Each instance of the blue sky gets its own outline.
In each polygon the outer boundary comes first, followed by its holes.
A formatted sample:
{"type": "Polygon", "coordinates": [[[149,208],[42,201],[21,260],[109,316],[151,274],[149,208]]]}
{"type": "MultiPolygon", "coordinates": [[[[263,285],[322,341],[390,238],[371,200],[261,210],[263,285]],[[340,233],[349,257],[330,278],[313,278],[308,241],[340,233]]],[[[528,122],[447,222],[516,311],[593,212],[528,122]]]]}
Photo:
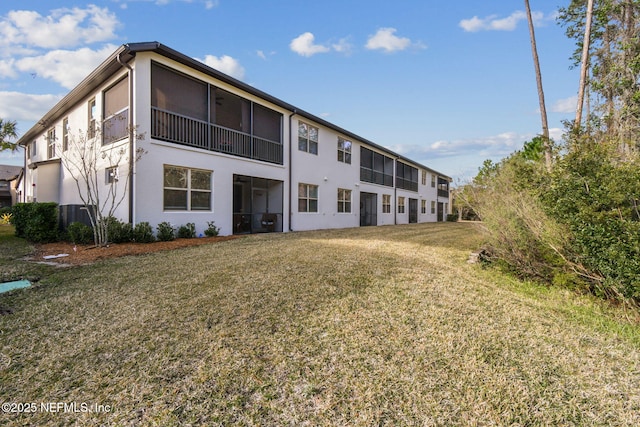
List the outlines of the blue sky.
{"type": "MultiPolygon", "coordinates": [[[[458,181],[474,176],[485,159],[499,160],[541,132],[538,97],[523,1],[487,0],[461,0],[454,2],[430,0],[322,0],[109,0],[84,3],[68,0],[21,0],[0,2],[0,118],[18,121],[19,133],[25,132],[49,109],[122,43],[157,41],[204,62],[274,96],[446,174],[458,181]]],[[[554,19],[559,5],[566,5],[568,1],[531,0],[552,138],[561,139],[563,121],[574,116],[579,71],[571,68],[570,56],[575,46],[554,19]]],[[[22,164],[22,154],[0,153],[1,164],[22,164]]]]}

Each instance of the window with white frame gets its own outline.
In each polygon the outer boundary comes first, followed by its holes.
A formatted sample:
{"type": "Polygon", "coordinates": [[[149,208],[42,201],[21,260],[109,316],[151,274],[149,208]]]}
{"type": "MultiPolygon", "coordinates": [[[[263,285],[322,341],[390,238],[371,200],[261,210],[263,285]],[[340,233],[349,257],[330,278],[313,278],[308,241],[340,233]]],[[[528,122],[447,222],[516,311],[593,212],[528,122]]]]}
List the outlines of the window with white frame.
{"type": "Polygon", "coordinates": [[[352,145],[351,141],[345,139],[341,137],[338,137],[338,144],[337,153],[338,161],[344,163],[351,164],[351,157],[352,145]]]}
{"type": "Polygon", "coordinates": [[[427,209],[426,204],[427,206],[427,201],[425,200],[421,200],[421,212],[422,214],[426,214],[427,213],[427,209]]]}
{"type": "Polygon", "coordinates": [[[431,187],[435,188],[436,186],[436,178],[435,174],[431,174],[431,187]]]}
{"type": "Polygon", "coordinates": [[[212,175],[212,171],[199,169],[194,169],[176,166],[166,165],[164,167],[163,206],[165,210],[202,211],[211,210],[212,184],[211,179],[212,175]]]}
{"type": "Polygon", "coordinates": [[[113,167],[109,167],[105,169],[105,183],[107,184],[111,184],[116,183],[119,179],[119,173],[118,168],[119,167],[115,166],[113,167]]]}
{"type": "Polygon", "coordinates": [[[111,143],[128,137],[129,101],[129,79],[126,77],[104,92],[103,101],[103,113],[102,136],[103,144],[111,143]]]}
{"type": "Polygon", "coordinates": [[[299,122],[298,131],[298,146],[300,151],[309,152],[307,153],[318,155],[318,147],[319,129],[316,127],[307,124],[303,122],[299,122]]]}
{"type": "Polygon", "coordinates": [[[47,159],[51,159],[55,157],[55,147],[56,141],[55,128],[52,128],[47,131],[47,159]]]}
{"type": "Polygon", "coordinates": [[[431,201],[431,214],[435,214],[436,212],[436,201],[431,201]]]}
{"type": "Polygon", "coordinates": [[[36,154],[36,149],[37,145],[36,141],[32,141],[34,142],[29,143],[27,147],[27,157],[30,158],[35,157],[37,153],[36,154]]]}
{"type": "Polygon", "coordinates": [[[299,183],[298,198],[298,212],[318,212],[318,186],[316,185],[301,183],[299,183]]]}
{"type": "Polygon", "coordinates": [[[385,213],[391,213],[391,195],[387,194],[383,194],[382,197],[382,212],[385,213]]]}
{"type": "Polygon", "coordinates": [[[398,213],[405,213],[405,197],[398,197],[398,213]]]}
{"type": "Polygon", "coordinates": [[[63,125],[62,123],[63,128],[62,132],[62,150],[65,151],[68,149],[69,137],[69,122],[68,117],[63,119],[63,125]]]}
{"type": "Polygon", "coordinates": [[[338,213],[351,213],[351,201],[352,191],[348,189],[344,189],[338,188],[338,213]]]}
{"type": "Polygon", "coordinates": [[[88,121],[87,138],[91,139],[95,137],[96,133],[96,113],[97,115],[96,106],[96,101],[93,97],[88,103],[88,121]]]}
{"type": "Polygon", "coordinates": [[[427,171],[423,169],[421,172],[421,182],[423,186],[426,186],[427,184],[427,171]]]}

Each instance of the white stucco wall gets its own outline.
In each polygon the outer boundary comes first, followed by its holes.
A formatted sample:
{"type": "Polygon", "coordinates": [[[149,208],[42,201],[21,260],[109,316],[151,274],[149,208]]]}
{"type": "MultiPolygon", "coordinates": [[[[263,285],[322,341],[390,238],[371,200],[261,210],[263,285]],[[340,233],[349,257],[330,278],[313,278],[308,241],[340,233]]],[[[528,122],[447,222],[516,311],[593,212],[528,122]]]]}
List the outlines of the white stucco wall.
{"type": "MultiPolygon", "coordinates": [[[[426,185],[421,184],[423,169],[418,169],[418,191],[414,192],[360,181],[360,149],[362,145],[375,151],[381,151],[376,148],[307,119],[197,71],[152,52],[140,52],[130,64],[134,71],[132,80],[135,105],[131,106],[129,112],[141,138],[134,141],[134,150],[140,149],[145,152],[134,165],[133,188],[135,199],[132,207],[134,224],[145,221],[155,228],[158,223],[167,221],[177,226],[192,222],[196,224],[196,234],[202,233],[210,220],[214,221],[224,235],[233,234],[233,176],[238,175],[268,179],[283,182],[282,193],[270,196],[277,205],[282,197],[282,231],[356,227],[360,225],[360,204],[361,192],[377,194],[376,215],[378,225],[403,224],[409,222],[409,199],[416,199],[418,206],[418,222],[432,222],[437,220],[437,211],[431,214],[431,201],[447,203],[450,211],[449,198],[437,197],[437,187],[431,187],[432,170],[426,170],[426,185]],[[153,60],[282,113],[283,165],[277,165],[151,139],[151,64],[153,60]],[[164,165],[212,171],[212,211],[164,211],[163,206],[163,179],[164,165]],[[299,120],[319,128],[318,155],[298,150],[298,126],[299,120]],[[298,212],[298,183],[318,185],[319,195],[317,212],[298,212]],[[352,142],[351,164],[338,161],[337,146],[339,136],[352,142]],[[351,213],[338,213],[337,198],[339,188],[351,190],[351,213]],[[389,213],[382,213],[383,195],[390,195],[391,208],[389,213]],[[405,213],[397,213],[398,197],[405,197],[405,213]],[[426,212],[422,214],[422,200],[426,200],[426,212]]],[[[47,162],[47,130],[55,126],[57,139],[57,156],[63,155],[61,148],[63,131],[61,118],[57,123],[50,123],[35,140],[37,146],[36,155],[28,158],[27,165],[46,162],[35,169],[27,169],[24,181],[27,202],[34,196],[41,202],[41,196],[64,205],[81,203],[75,181],[63,165],[58,164],[57,169],[47,162]]],[[[70,108],[64,117],[68,117],[70,138],[81,139],[88,127],[88,101],[95,96],[98,124],[102,117],[103,91],[128,73],[125,67],[90,95],[70,108]]],[[[114,149],[123,148],[126,152],[119,166],[120,179],[115,187],[124,189],[128,172],[129,140],[125,139],[110,145],[114,149]]],[[[98,174],[102,192],[108,188],[104,181],[106,167],[115,166],[108,155],[98,162],[98,174]]],[[[129,220],[129,198],[125,197],[116,214],[123,221],[129,220]]],[[[393,154],[383,152],[387,157],[393,154]]]]}

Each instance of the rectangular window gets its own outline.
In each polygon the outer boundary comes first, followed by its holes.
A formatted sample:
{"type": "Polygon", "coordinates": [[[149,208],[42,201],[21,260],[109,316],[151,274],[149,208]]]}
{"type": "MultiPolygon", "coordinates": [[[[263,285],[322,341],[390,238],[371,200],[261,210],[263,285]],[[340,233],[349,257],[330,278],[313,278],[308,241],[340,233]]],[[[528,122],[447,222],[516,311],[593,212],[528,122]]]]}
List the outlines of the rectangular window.
{"type": "Polygon", "coordinates": [[[394,159],[364,147],[361,147],[361,162],[360,177],[361,181],[373,183],[393,187],[393,169],[394,159]]]}
{"type": "Polygon", "coordinates": [[[304,151],[313,154],[318,155],[318,147],[319,129],[315,127],[299,121],[298,136],[298,146],[300,151],[304,151]]]}
{"type": "Polygon", "coordinates": [[[391,195],[387,194],[383,194],[382,197],[382,212],[385,213],[391,213],[391,195]]]}
{"type": "Polygon", "coordinates": [[[310,184],[299,183],[299,187],[298,202],[299,206],[298,208],[298,212],[318,212],[318,186],[310,184]]]}
{"type": "Polygon", "coordinates": [[[435,188],[436,186],[436,178],[435,174],[431,174],[431,187],[435,188]]]}
{"type": "Polygon", "coordinates": [[[55,128],[52,128],[48,130],[47,135],[47,159],[51,159],[55,157],[55,145],[56,143],[55,128]]]}
{"type": "Polygon", "coordinates": [[[398,213],[405,213],[405,197],[398,197],[398,213]]]}
{"type": "Polygon", "coordinates": [[[338,137],[338,146],[337,151],[338,161],[344,163],[351,164],[351,153],[352,145],[351,141],[338,137]]]}
{"type": "Polygon", "coordinates": [[[427,184],[427,174],[426,170],[423,169],[421,172],[421,182],[423,186],[426,186],[427,184]]]}
{"type": "Polygon", "coordinates": [[[352,191],[347,189],[342,189],[338,188],[338,213],[351,213],[351,199],[352,191]]]}
{"type": "Polygon", "coordinates": [[[31,158],[36,156],[36,149],[37,145],[36,141],[33,141],[33,142],[29,144],[27,148],[28,148],[27,157],[31,158]]]}
{"type": "Polygon", "coordinates": [[[55,147],[56,141],[55,128],[52,128],[48,130],[47,135],[47,158],[50,159],[55,157],[55,147]]]}
{"type": "Polygon", "coordinates": [[[111,184],[116,183],[119,179],[118,171],[118,167],[110,167],[105,169],[105,184],[111,184]]]}
{"type": "Polygon", "coordinates": [[[175,166],[164,165],[164,210],[184,210],[188,211],[205,210],[211,210],[211,180],[212,172],[207,170],[193,169],[175,166]]]}
{"type": "Polygon", "coordinates": [[[431,201],[431,214],[435,214],[436,212],[436,203],[435,201],[431,201]]]}
{"type": "Polygon", "coordinates": [[[88,102],[88,123],[87,138],[91,139],[95,137],[96,133],[96,102],[95,97],[88,102]]]}
{"type": "Polygon", "coordinates": [[[69,137],[69,127],[68,118],[64,118],[62,126],[63,126],[62,146],[62,150],[65,151],[68,149],[69,137]]]}
{"type": "Polygon", "coordinates": [[[103,119],[102,132],[103,144],[111,143],[127,137],[128,133],[129,107],[129,81],[128,76],[126,77],[104,92],[103,119]]]}
{"type": "Polygon", "coordinates": [[[426,206],[426,200],[421,200],[421,212],[422,214],[426,214],[427,209],[426,206]]]}

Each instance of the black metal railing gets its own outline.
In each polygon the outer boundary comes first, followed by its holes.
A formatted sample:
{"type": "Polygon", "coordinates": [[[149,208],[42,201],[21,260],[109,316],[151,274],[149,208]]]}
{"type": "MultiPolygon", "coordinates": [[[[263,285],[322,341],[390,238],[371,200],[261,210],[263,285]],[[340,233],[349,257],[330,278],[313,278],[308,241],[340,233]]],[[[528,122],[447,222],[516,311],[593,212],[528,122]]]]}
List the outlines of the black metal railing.
{"type": "Polygon", "coordinates": [[[283,150],[281,142],[273,141],[206,122],[152,107],[151,112],[152,127],[151,132],[152,138],[214,151],[236,156],[278,164],[283,164],[283,150]]]}

